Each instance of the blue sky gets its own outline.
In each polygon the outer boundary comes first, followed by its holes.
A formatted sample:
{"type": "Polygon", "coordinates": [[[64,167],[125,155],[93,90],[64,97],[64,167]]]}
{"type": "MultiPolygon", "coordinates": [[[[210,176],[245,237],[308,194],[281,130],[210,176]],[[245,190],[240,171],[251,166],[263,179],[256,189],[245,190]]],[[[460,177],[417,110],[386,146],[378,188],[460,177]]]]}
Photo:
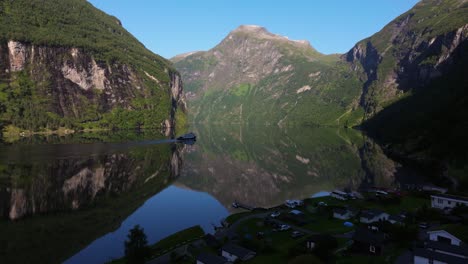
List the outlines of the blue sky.
{"type": "Polygon", "coordinates": [[[230,31],[243,24],[252,24],[264,26],[272,33],[283,35],[296,40],[304,39],[310,41],[311,45],[319,51],[326,54],[347,52],[356,42],[377,32],[389,22],[415,5],[419,0],[262,0],[139,0],[135,1],[123,0],[88,0],[95,6],[109,14],[116,16],[121,20],[125,28],[140,40],[147,48],[164,57],[169,58],[182,53],[200,50],[208,50],[220,42],[230,31]]]}

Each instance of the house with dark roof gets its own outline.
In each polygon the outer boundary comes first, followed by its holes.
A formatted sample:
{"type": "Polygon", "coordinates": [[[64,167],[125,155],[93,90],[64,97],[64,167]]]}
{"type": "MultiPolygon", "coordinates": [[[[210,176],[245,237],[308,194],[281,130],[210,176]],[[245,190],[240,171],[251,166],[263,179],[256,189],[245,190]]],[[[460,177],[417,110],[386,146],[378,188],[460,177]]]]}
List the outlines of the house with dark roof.
{"type": "Polygon", "coordinates": [[[430,241],[437,241],[446,242],[449,244],[459,246],[462,244],[462,241],[458,238],[450,233],[444,230],[433,230],[427,232],[429,242],[430,241]]]}
{"type": "Polygon", "coordinates": [[[388,221],[392,224],[404,225],[405,223],[405,217],[404,217],[401,215],[390,215],[388,219],[388,221]]]}
{"type": "Polygon", "coordinates": [[[253,258],[256,254],[256,252],[250,250],[235,244],[229,243],[222,247],[222,256],[228,260],[232,262],[234,262],[239,259],[240,260],[245,261],[253,258]]]}
{"type": "Polygon", "coordinates": [[[203,238],[203,239],[207,246],[211,247],[212,248],[218,248],[222,245],[221,244],[216,237],[211,234],[206,234],[203,238]]]}
{"type": "Polygon", "coordinates": [[[210,253],[203,252],[197,257],[197,261],[196,264],[230,264],[233,262],[230,262],[223,257],[215,255],[210,253]]]}
{"type": "Polygon", "coordinates": [[[415,248],[414,251],[413,261],[415,264],[432,263],[452,263],[456,264],[461,263],[468,263],[468,246],[465,244],[458,238],[444,230],[436,230],[427,232],[428,238],[424,243],[424,247],[415,248]]]}
{"type": "Polygon", "coordinates": [[[352,238],[353,242],[351,249],[353,252],[374,255],[381,255],[384,250],[386,236],[384,233],[362,226],[357,229],[352,238]]]}
{"type": "Polygon", "coordinates": [[[337,219],[346,220],[347,220],[355,216],[358,212],[356,209],[352,208],[335,208],[333,211],[333,217],[337,219]]]}
{"type": "Polygon", "coordinates": [[[441,187],[428,183],[423,185],[422,188],[423,191],[432,192],[437,192],[443,194],[447,193],[448,189],[443,187],[441,187]]]}
{"type": "Polygon", "coordinates": [[[389,218],[389,214],[383,211],[374,209],[372,209],[363,212],[360,217],[360,221],[361,223],[365,223],[367,224],[382,221],[387,221],[389,218]]]}
{"type": "Polygon", "coordinates": [[[443,210],[450,210],[456,207],[457,206],[468,206],[468,197],[464,197],[452,195],[442,194],[434,194],[436,195],[431,195],[431,207],[443,210]]]}

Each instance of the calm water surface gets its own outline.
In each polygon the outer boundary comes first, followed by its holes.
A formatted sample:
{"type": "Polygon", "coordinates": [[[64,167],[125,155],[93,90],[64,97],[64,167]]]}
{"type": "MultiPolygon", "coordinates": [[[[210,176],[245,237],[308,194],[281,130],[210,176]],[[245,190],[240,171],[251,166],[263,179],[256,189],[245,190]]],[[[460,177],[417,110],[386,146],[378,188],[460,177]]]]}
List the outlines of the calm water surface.
{"type": "Polygon", "coordinates": [[[225,126],[193,126],[199,138],[195,145],[178,144],[157,135],[145,134],[79,134],[68,138],[30,139],[24,142],[0,146],[0,263],[21,263],[30,262],[53,263],[101,263],[123,255],[126,235],[136,223],[143,227],[151,244],[175,232],[198,224],[207,232],[213,232],[213,226],[235,210],[229,206],[235,200],[257,207],[268,207],[282,203],[285,199],[305,198],[338,188],[354,190],[364,186],[399,187],[402,183],[397,180],[405,170],[403,166],[385,156],[381,148],[370,139],[356,131],[333,128],[296,128],[225,126]]]}

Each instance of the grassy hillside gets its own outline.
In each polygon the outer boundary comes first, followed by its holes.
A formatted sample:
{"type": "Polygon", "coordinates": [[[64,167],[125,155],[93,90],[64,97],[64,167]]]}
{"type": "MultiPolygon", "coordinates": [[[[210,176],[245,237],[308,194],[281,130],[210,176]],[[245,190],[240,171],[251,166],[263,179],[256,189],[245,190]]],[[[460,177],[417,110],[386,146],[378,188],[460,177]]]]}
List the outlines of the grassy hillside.
{"type": "Polygon", "coordinates": [[[139,41],[123,28],[120,21],[115,17],[108,15],[92,6],[87,0],[17,0],[13,1],[0,1],[0,40],[4,41],[11,40],[21,41],[38,45],[80,48],[92,52],[96,59],[112,62],[127,63],[138,68],[143,69],[161,81],[168,82],[168,76],[164,72],[164,68],[171,68],[169,63],[161,57],[148,50],[139,41]]]}

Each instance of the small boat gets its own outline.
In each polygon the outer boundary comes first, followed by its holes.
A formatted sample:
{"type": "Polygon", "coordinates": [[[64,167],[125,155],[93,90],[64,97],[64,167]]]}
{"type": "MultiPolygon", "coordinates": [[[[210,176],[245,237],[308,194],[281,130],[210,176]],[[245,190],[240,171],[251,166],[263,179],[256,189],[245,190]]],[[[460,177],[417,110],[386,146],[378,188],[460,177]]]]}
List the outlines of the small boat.
{"type": "Polygon", "coordinates": [[[189,132],[191,133],[188,133],[184,135],[178,137],[177,140],[196,140],[196,136],[193,132],[189,132]]]}

